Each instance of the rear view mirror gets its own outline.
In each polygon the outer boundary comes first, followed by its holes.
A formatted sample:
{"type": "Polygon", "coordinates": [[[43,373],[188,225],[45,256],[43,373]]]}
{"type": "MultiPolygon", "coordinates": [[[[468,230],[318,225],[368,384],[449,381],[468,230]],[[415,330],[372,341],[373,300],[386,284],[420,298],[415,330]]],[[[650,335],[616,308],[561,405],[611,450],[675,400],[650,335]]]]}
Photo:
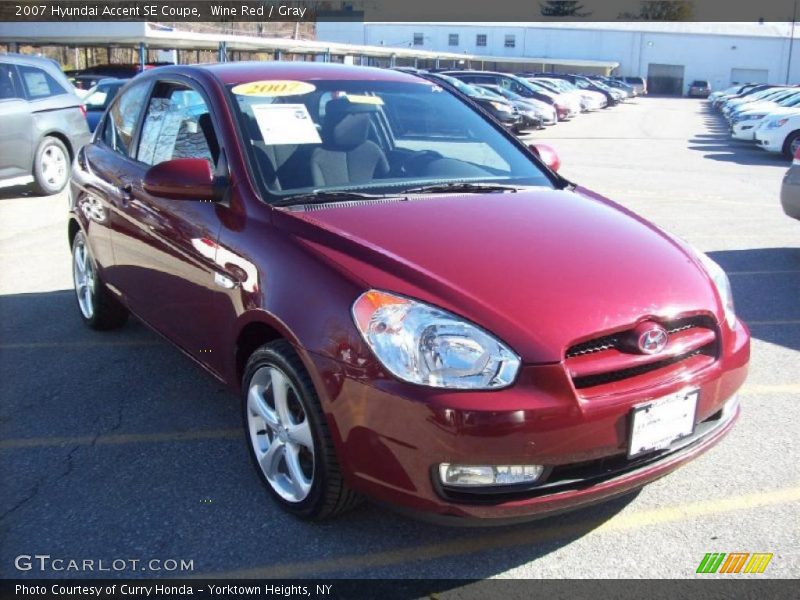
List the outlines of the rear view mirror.
{"type": "Polygon", "coordinates": [[[547,144],[541,143],[535,143],[528,146],[530,150],[536,154],[545,165],[553,171],[558,171],[560,167],[560,159],[557,153],[553,147],[547,144]]]}
{"type": "Polygon", "coordinates": [[[219,195],[215,182],[215,178],[208,160],[196,158],[181,158],[163,162],[153,166],[146,172],[143,183],[143,187],[146,192],[154,196],[177,200],[215,201],[219,195]]]}

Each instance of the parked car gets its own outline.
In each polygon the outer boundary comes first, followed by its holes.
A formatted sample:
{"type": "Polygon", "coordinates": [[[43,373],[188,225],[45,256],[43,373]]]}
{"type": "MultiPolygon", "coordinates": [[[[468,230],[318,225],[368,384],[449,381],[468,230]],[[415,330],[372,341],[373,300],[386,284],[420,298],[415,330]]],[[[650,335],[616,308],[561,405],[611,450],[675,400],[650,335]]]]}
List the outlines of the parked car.
{"type": "Polygon", "coordinates": [[[800,147],[795,152],[792,164],[783,179],[780,198],[783,209],[786,215],[795,219],[800,219],[800,147]]]}
{"type": "Polygon", "coordinates": [[[647,95],[647,82],[645,78],[636,76],[631,76],[619,77],[619,76],[614,78],[625,83],[632,86],[638,95],[647,95]]]}
{"type": "Polygon", "coordinates": [[[793,106],[795,101],[800,97],[800,88],[790,88],[780,91],[768,97],[735,106],[727,113],[726,117],[731,125],[741,121],[744,115],[760,112],[767,113],[786,107],[793,106]]]}
{"type": "Polygon", "coordinates": [[[0,54],[0,181],[26,176],[33,176],[35,193],[52,194],[60,191],[67,185],[71,160],[77,151],[88,141],[90,136],[82,104],[69,82],[56,63],[46,58],[17,54],[0,54]]]}
{"type": "Polygon", "coordinates": [[[606,98],[608,106],[614,106],[618,104],[624,95],[618,90],[613,90],[605,86],[600,81],[594,81],[582,75],[555,73],[536,73],[531,76],[538,77],[543,77],[563,79],[572,83],[580,89],[594,91],[603,94],[606,98]]]}
{"type": "Polygon", "coordinates": [[[525,77],[529,84],[542,93],[552,96],[555,101],[561,105],[566,106],[569,112],[565,120],[573,118],[581,113],[583,109],[581,96],[572,92],[565,92],[551,85],[548,85],[537,78],[525,77]]]}
{"type": "Polygon", "coordinates": [[[83,100],[83,104],[86,112],[86,118],[90,131],[94,131],[105,110],[111,103],[118,92],[127,80],[111,79],[103,79],[90,90],[89,90],[83,100]]]}
{"type": "Polygon", "coordinates": [[[764,119],[759,127],[755,132],[755,140],[762,149],[772,152],[782,153],[791,160],[800,146],[800,113],[793,113],[784,115],[773,115],[764,119]]]}
{"type": "Polygon", "coordinates": [[[732,138],[744,141],[754,141],[756,131],[766,119],[776,118],[782,115],[786,115],[800,112],[800,95],[787,99],[767,108],[756,108],[739,113],[736,118],[732,121],[731,132],[732,138]]]}
{"type": "Polygon", "coordinates": [[[709,83],[705,80],[695,80],[688,86],[687,97],[696,97],[707,98],[711,93],[711,88],[709,83]]]}
{"type": "Polygon", "coordinates": [[[571,92],[579,95],[582,111],[587,112],[601,109],[607,107],[607,101],[604,95],[598,92],[589,90],[581,90],[572,83],[562,79],[556,79],[537,77],[537,81],[546,85],[552,86],[557,90],[563,92],[571,92]]]}
{"type": "Polygon", "coordinates": [[[512,103],[523,116],[530,114],[539,119],[543,126],[555,125],[558,121],[557,113],[554,107],[542,101],[532,98],[526,98],[508,89],[492,84],[479,84],[473,87],[478,87],[490,90],[502,96],[507,100],[512,103]]]}
{"type": "Polygon", "coordinates": [[[526,98],[532,98],[546,103],[554,107],[559,120],[566,120],[575,115],[574,111],[568,106],[558,101],[557,97],[532,84],[523,78],[504,73],[485,71],[445,71],[446,74],[472,85],[496,85],[512,91],[526,98]]]}
{"type": "Polygon", "coordinates": [[[598,79],[603,82],[606,86],[619,89],[621,91],[629,98],[635,97],[639,95],[637,89],[633,86],[629,84],[612,78],[602,76],[598,79]]]}
{"type": "Polygon", "coordinates": [[[478,104],[504,125],[513,131],[519,131],[523,126],[524,122],[521,116],[511,103],[500,97],[485,90],[480,89],[465,83],[444,73],[429,73],[423,76],[445,83],[452,86],[478,104]]]}
{"type": "Polygon", "coordinates": [[[142,72],[158,67],[171,65],[173,63],[165,62],[149,62],[143,66],[138,63],[113,63],[96,65],[83,69],[70,72],[71,76],[77,78],[93,76],[97,77],[123,79],[130,79],[142,72]]]}
{"type": "Polygon", "coordinates": [[[74,165],[68,229],[79,317],[92,329],[119,327],[132,312],[241,396],[245,438],[255,468],[275,502],[297,516],[316,520],[352,508],[362,495],[444,519],[519,519],[553,513],[616,497],[662,476],[709,449],[731,429],[740,413],[735,394],[747,375],[749,331],[735,315],[729,282],[723,270],[699,251],[598,194],[558,176],[552,149],[532,150],[454,88],[398,71],[332,64],[277,62],[168,67],[136,77],[120,92],[74,165]]]}

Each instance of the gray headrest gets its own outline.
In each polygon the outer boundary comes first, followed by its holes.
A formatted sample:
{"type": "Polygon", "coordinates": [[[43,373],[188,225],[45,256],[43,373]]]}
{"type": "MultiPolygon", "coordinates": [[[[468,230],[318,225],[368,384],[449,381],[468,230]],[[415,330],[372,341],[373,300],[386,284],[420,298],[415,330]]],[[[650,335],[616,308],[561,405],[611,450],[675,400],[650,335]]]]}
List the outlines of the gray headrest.
{"type": "Polygon", "coordinates": [[[325,106],[325,119],[323,125],[323,137],[326,146],[333,149],[346,151],[361,145],[367,140],[369,129],[369,118],[370,114],[377,112],[377,105],[350,102],[346,97],[330,100],[325,106]]]}

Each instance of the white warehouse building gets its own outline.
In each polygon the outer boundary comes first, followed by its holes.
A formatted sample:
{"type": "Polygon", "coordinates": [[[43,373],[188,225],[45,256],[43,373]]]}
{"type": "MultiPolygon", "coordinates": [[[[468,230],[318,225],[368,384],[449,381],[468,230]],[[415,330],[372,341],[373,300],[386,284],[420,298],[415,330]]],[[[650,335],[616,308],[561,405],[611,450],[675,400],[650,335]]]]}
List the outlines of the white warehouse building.
{"type": "Polygon", "coordinates": [[[520,71],[575,72],[647,77],[651,93],[680,94],[695,79],[707,80],[715,90],[740,82],[797,83],[800,79],[800,47],[792,42],[792,27],[787,23],[618,22],[598,23],[390,23],[318,22],[317,40],[402,48],[413,48],[460,53],[471,56],[472,60],[461,61],[464,67],[520,71]]]}

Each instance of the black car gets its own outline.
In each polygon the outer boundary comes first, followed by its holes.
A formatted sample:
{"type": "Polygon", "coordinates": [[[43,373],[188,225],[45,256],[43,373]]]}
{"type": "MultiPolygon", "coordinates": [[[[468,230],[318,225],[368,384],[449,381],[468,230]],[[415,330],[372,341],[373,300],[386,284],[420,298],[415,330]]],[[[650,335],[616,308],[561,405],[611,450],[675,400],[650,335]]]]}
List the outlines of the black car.
{"type": "Polygon", "coordinates": [[[431,80],[443,81],[456,89],[478,104],[504,125],[515,132],[525,127],[522,117],[514,106],[503,98],[495,97],[488,91],[479,89],[449,75],[441,73],[426,73],[425,77],[431,80]]]}
{"type": "Polygon", "coordinates": [[[548,95],[542,92],[525,80],[510,74],[487,71],[449,71],[445,74],[472,86],[494,85],[507,89],[523,97],[538,100],[554,107],[558,114],[559,119],[565,118],[566,108],[557,106],[556,101],[552,95],[548,95]]]}

